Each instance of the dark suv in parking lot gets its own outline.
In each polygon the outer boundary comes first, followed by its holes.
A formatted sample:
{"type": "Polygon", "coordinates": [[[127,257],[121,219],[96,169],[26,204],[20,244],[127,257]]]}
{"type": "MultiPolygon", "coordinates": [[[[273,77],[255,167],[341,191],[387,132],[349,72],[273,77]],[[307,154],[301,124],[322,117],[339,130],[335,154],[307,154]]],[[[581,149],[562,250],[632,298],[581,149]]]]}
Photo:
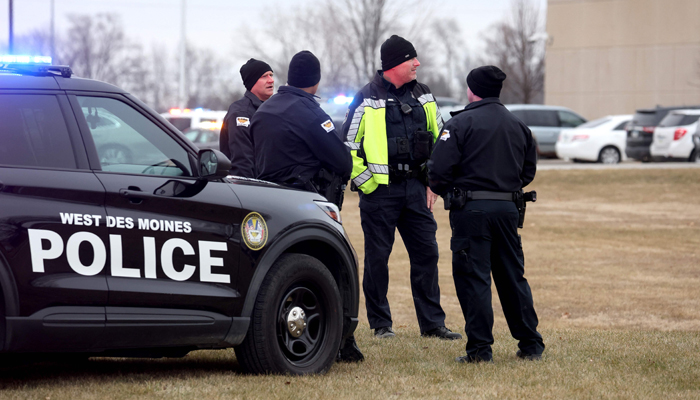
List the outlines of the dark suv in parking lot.
{"type": "Polygon", "coordinates": [[[72,77],[68,67],[7,64],[0,66],[0,316],[0,353],[75,353],[90,356],[177,357],[197,349],[234,348],[241,368],[254,373],[318,373],[327,371],[335,359],[342,339],[353,332],[357,323],[359,296],[356,255],[341,224],[339,209],[319,195],[259,181],[227,176],[231,163],[217,150],[198,150],[183,134],[142,102],[117,87],[97,81],[72,77]]]}
{"type": "Polygon", "coordinates": [[[627,133],[626,149],[625,150],[627,157],[645,162],[648,162],[652,160],[650,149],[653,139],[654,130],[659,124],[662,119],[671,111],[679,109],[691,109],[700,108],[700,106],[677,106],[673,107],[658,107],[651,109],[641,109],[637,110],[632,119],[625,129],[627,133]]]}

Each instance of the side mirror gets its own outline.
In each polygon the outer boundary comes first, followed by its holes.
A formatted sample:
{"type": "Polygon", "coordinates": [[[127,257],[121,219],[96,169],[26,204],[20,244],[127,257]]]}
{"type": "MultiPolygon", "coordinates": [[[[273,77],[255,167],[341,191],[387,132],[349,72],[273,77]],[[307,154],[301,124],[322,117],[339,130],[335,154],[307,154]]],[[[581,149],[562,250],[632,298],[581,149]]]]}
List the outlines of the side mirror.
{"type": "Polygon", "coordinates": [[[200,177],[209,180],[217,179],[219,178],[228,176],[231,168],[231,162],[224,154],[217,150],[211,149],[204,149],[199,152],[199,171],[200,177]]]}

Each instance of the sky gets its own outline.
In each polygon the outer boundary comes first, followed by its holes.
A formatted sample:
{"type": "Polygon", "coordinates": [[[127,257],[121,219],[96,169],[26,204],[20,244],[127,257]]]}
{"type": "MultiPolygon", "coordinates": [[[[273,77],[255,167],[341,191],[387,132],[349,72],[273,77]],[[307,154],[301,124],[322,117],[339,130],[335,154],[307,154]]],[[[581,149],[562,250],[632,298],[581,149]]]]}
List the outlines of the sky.
{"type": "MultiPolygon", "coordinates": [[[[115,13],[120,15],[128,37],[138,39],[144,47],[161,46],[173,50],[177,47],[180,37],[180,18],[181,0],[54,0],[56,32],[65,31],[68,25],[66,15],[71,14],[115,13]]],[[[289,9],[297,5],[320,4],[322,0],[186,0],[186,32],[188,41],[199,47],[206,47],[231,54],[240,44],[240,28],[243,23],[253,27],[256,23],[265,24],[265,16],[279,9],[289,9]]],[[[463,35],[463,39],[471,51],[476,51],[483,46],[481,37],[487,28],[504,17],[508,11],[511,0],[427,0],[431,10],[438,18],[442,16],[454,18],[459,22],[463,35]]],[[[50,27],[51,0],[14,0],[14,35],[19,36],[39,28],[50,27]]],[[[9,0],[0,0],[0,46],[5,49],[9,34],[9,0]]],[[[546,10],[546,0],[535,0],[542,11],[546,10]]]]}

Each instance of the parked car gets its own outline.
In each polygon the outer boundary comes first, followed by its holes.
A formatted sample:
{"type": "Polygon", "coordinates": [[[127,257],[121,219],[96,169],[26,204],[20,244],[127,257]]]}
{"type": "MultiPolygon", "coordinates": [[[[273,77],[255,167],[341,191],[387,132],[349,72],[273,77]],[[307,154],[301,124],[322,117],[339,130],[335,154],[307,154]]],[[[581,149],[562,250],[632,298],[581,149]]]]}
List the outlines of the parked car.
{"type": "Polygon", "coordinates": [[[459,111],[464,109],[466,105],[462,103],[458,100],[454,98],[448,97],[436,96],[435,99],[440,111],[440,113],[443,119],[443,122],[447,122],[452,117],[450,112],[459,111]]]}
{"type": "Polygon", "coordinates": [[[631,122],[626,129],[627,133],[626,154],[629,158],[646,162],[652,161],[652,157],[650,151],[650,147],[653,140],[653,134],[655,129],[666,115],[671,111],[681,109],[698,109],[698,106],[690,106],[658,107],[650,109],[640,109],[636,111],[631,122]]]}
{"type": "Polygon", "coordinates": [[[633,115],[612,115],[585,123],[575,128],[562,130],[556,145],[556,153],[558,158],[570,159],[576,161],[593,161],[608,164],[617,164],[625,158],[626,131],[624,129],[631,119],[633,115]]]}
{"type": "Polygon", "coordinates": [[[506,106],[510,111],[530,128],[536,141],[538,154],[541,156],[556,157],[556,152],[555,146],[562,128],[574,128],[586,122],[585,119],[568,108],[556,106],[525,104],[507,104],[506,106]]]}
{"type": "Polygon", "coordinates": [[[338,208],[317,193],[295,190],[259,180],[229,177],[230,163],[222,153],[209,149],[199,150],[177,129],[135,97],[108,83],[73,77],[69,66],[2,64],[0,68],[0,328],[0,354],[38,355],[71,353],[80,357],[181,357],[194,350],[234,348],[239,366],[246,372],[293,374],[323,373],[333,365],[342,339],[352,333],[358,322],[359,290],[357,257],[342,224],[338,208]],[[130,156],[105,157],[102,147],[111,142],[130,150],[130,156]]]}
{"type": "Polygon", "coordinates": [[[684,110],[675,110],[668,113],[654,130],[652,143],[650,147],[650,154],[654,158],[683,160],[688,161],[694,161],[694,155],[695,145],[692,138],[698,127],[698,120],[700,117],[700,109],[688,109],[684,110]]]}
{"type": "Polygon", "coordinates": [[[184,131],[191,128],[220,129],[223,123],[223,120],[227,112],[225,111],[215,111],[198,108],[192,110],[188,109],[181,110],[181,109],[174,108],[165,113],[159,114],[174,126],[181,131],[184,131]]]}
{"type": "Polygon", "coordinates": [[[220,129],[191,128],[190,128],[183,131],[183,134],[193,143],[200,149],[214,149],[219,150],[219,143],[220,129]]]}

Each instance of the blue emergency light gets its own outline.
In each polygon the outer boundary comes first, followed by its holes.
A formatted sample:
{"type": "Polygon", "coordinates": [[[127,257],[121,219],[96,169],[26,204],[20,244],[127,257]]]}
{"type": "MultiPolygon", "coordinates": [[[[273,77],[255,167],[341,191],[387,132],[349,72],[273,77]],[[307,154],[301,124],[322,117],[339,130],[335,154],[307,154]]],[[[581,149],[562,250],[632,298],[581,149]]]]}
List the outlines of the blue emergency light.
{"type": "Polygon", "coordinates": [[[333,100],[334,103],[340,105],[346,104],[350,104],[352,102],[353,98],[351,97],[347,97],[343,95],[338,95],[340,96],[336,96],[333,100]]]}
{"type": "Polygon", "coordinates": [[[39,64],[52,65],[52,58],[48,56],[40,56],[18,55],[0,55],[0,64],[39,64]]]}

